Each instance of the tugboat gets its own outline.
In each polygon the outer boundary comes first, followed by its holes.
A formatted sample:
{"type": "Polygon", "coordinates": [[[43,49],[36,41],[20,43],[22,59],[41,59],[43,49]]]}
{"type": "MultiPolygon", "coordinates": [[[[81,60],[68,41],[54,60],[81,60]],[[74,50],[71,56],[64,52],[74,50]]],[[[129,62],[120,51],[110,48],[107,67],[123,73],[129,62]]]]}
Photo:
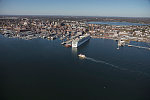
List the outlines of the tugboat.
{"type": "Polygon", "coordinates": [[[70,47],[73,45],[69,44],[65,44],[65,47],[69,48],[70,47]]]}
{"type": "Polygon", "coordinates": [[[81,54],[77,55],[79,56],[79,58],[85,59],[87,57],[85,55],[81,54]]]}
{"type": "Polygon", "coordinates": [[[64,45],[67,43],[63,42],[60,44],[64,45]]]}

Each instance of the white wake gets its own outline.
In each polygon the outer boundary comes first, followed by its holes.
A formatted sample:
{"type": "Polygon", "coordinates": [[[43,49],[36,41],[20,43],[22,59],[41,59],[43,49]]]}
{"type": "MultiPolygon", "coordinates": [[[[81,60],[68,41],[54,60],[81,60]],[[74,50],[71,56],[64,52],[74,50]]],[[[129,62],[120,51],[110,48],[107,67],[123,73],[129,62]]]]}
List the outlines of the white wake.
{"type": "Polygon", "coordinates": [[[124,68],[120,68],[120,67],[110,63],[106,62],[107,61],[98,60],[88,57],[84,58],[86,59],[97,63],[100,63],[108,65],[114,68],[119,70],[126,71],[134,72],[146,75],[146,76],[150,77],[150,74],[140,71],[135,71],[124,68]]]}

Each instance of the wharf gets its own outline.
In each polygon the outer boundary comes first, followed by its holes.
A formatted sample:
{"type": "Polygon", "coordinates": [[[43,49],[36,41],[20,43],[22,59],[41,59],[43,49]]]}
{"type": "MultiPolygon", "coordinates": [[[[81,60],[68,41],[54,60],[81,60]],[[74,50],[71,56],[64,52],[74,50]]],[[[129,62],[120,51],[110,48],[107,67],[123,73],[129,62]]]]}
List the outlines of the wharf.
{"type": "Polygon", "coordinates": [[[72,39],[61,43],[62,44],[69,44],[74,40],[72,39]]]}

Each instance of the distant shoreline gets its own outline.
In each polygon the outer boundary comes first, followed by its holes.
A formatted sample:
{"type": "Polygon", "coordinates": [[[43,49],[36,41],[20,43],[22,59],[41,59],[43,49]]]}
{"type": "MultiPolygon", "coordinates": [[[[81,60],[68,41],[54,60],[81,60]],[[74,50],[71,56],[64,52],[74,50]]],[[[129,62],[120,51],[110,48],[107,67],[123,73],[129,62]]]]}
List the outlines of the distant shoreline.
{"type": "Polygon", "coordinates": [[[78,15],[0,15],[1,16],[37,16],[35,17],[42,16],[46,16],[44,17],[49,16],[47,17],[52,16],[58,17],[56,16],[61,17],[92,17],[105,18],[103,17],[112,18],[150,18],[150,17],[137,17],[123,16],[92,16],[78,15]]]}

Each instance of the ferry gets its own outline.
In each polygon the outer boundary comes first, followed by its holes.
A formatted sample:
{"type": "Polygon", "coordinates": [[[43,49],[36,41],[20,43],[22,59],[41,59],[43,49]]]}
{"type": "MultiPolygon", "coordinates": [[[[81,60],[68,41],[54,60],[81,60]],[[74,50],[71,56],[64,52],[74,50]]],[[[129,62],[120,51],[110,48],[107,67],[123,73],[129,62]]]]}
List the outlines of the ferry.
{"type": "Polygon", "coordinates": [[[77,55],[79,56],[79,58],[85,59],[87,57],[85,55],[81,54],[77,55]]]}
{"type": "Polygon", "coordinates": [[[72,47],[75,47],[76,48],[84,43],[90,39],[90,34],[85,34],[83,35],[78,37],[74,39],[73,39],[72,43],[72,47]]]}

